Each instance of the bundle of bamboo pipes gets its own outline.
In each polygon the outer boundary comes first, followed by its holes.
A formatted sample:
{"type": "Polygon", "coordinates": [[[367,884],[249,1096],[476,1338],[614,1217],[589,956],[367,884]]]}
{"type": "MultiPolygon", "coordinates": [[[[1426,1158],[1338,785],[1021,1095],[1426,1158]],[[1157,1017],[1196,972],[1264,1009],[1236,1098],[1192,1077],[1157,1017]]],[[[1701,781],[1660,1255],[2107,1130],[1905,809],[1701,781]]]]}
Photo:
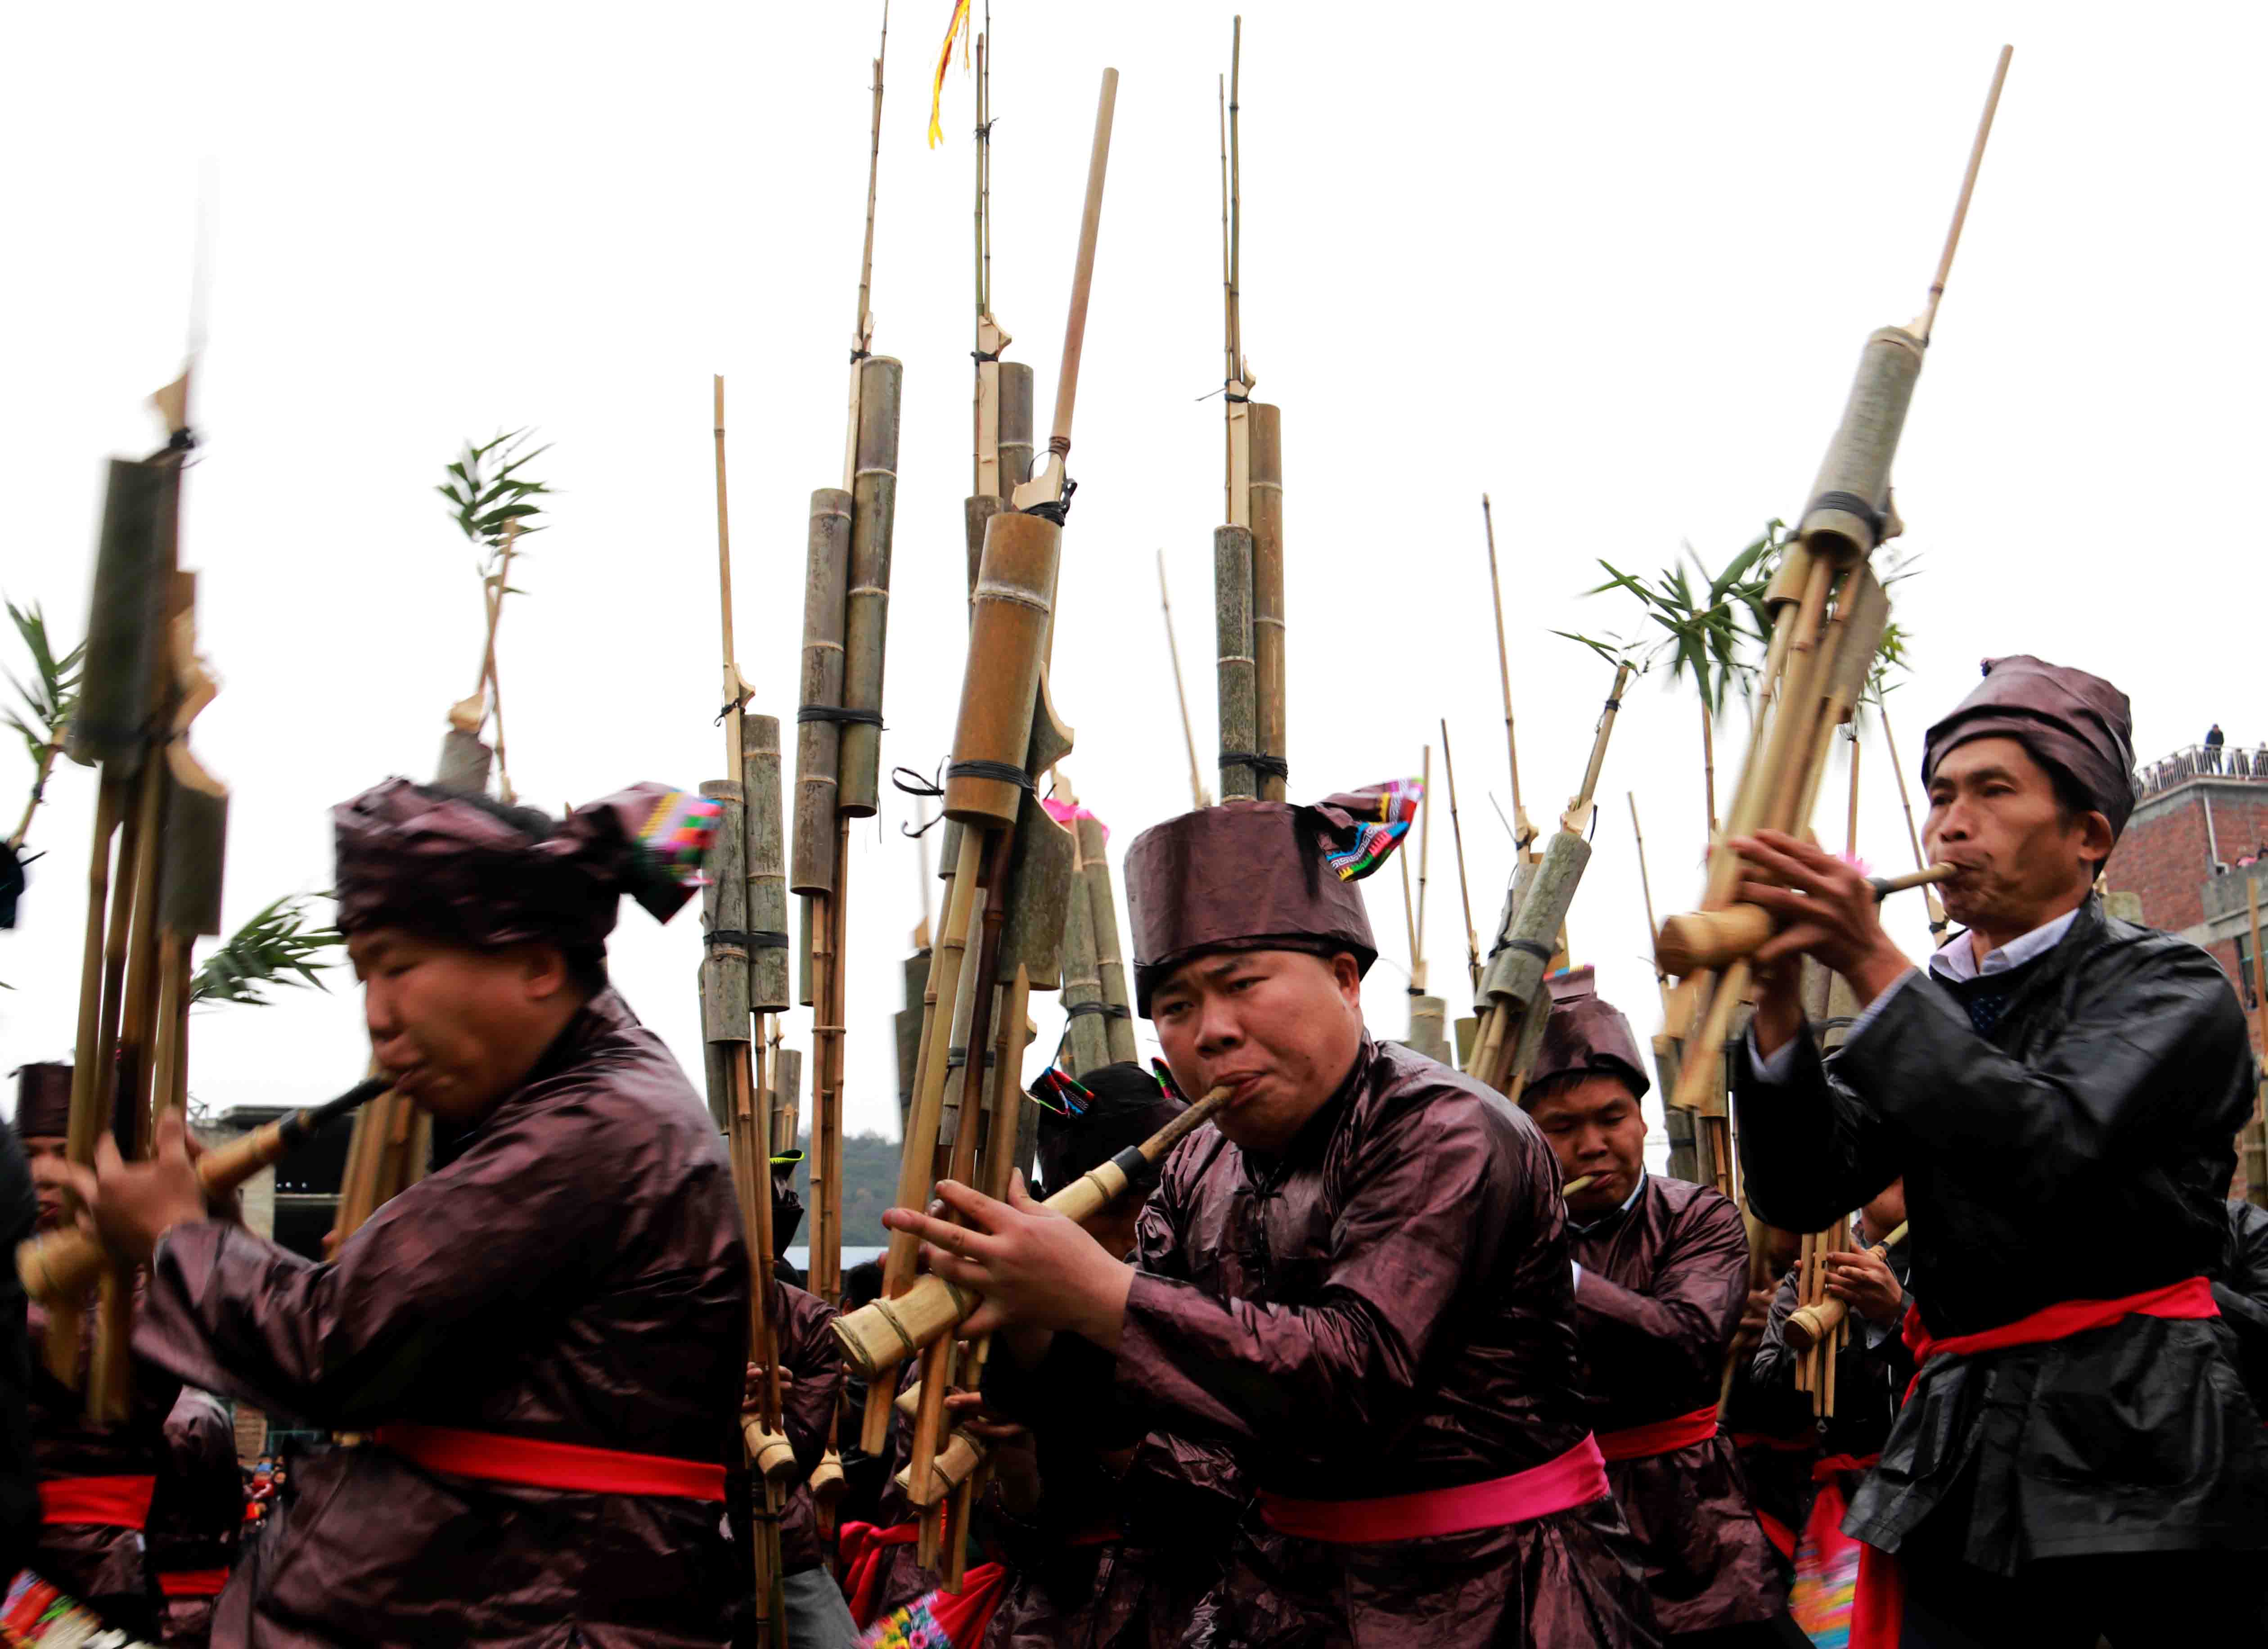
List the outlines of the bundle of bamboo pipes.
{"type": "MultiPolygon", "coordinates": [[[[210,1200],[225,1199],[259,1173],[278,1162],[337,1121],[389,1088],[388,1078],[373,1076],[325,1104],[294,1112],[197,1155],[194,1166],[199,1185],[210,1200]]],[[[101,1245],[77,1227],[66,1227],[23,1240],[15,1256],[18,1277],[32,1301],[48,1307],[80,1301],[99,1279],[106,1262],[101,1245]]]]}
{"type": "Polygon", "coordinates": [[[1518,863],[1496,939],[1476,993],[1482,1017],[1469,1071],[1517,1103],[1541,1045],[1550,1007],[1546,973],[1559,955],[1559,938],[1591,851],[1587,837],[1596,811],[1593,798],[1631,666],[1621,664],[1602,710],[1582,783],[1560,820],[1560,827],[1535,860],[1518,863]]]}
{"type": "MultiPolygon", "coordinates": [[[[1831,739],[1861,700],[1889,615],[1889,602],[1867,559],[1880,542],[1900,530],[1889,489],[1896,447],[1968,207],[2010,55],[2003,48],[1926,306],[1911,326],[1879,328],[1867,341],[1839,427],[1824,459],[1794,538],[1765,595],[1772,628],[1747,755],[1720,840],[1712,845],[1701,915],[1723,920],[1742,872],[1728,842],[1765,828],[1800,834],[1808,829],[1831,739]]],[[[1703,946],[1673,996],[1668,1030],[1683,1040],[1683,1064],[1670,1102],[1702,1118],[1720,1166],[1732,1159],[1726,1113],[1723,1053],[1752,980],[1746,954],[1736,954],[1720,975],[1697,958],[1718,952],[1703,946]]],[[[1748,936],[1756,931],[1753,917],[1741,917],[1748,936]]]]}
{"type": "MultiPolygon", "coordinates": [[[[947,1173],[1005,1194],[1020,1137],[1028,993],[1060,988],[1063,944],[1079,844],[1037,801],[1037,782],[1071,751],[1071,732],[1057,718],[1047,689],[1078,379],[1109,148],[1117,74],[1104,70],[1046,464],[1011,494],[1012,509],[989,513],[972,600],[960,707],[943,795],[951,869],[942,924],[935,938],[897,1198],[900,1206],[924,1207],[935,1176],[950,1072],[961,1071],[947,1173]],[[986,1070],[994,1072],[988,1127],[986,1070]]],[[[948,1585],[958,1585],[965,1540],[946,1541],[948,1501],[956,1510],[952,1525],[964,1532],[973,1479],[947,1491],[934,1471],[944,1444],[944,1397],[954,1377],[955,1343],[948,1337],[925,1352],[923,1395],[912,1431],[908,1478],[921,1516],[917,1557],[928,1565],[945,1561],[948,1585]]],[[[902,1295],[916,1284],[917,1241],[894,1233],[883,1280],[886,1299],[902,1295]]],[[[883,1450],[891,1411],[887,1389],[871,1389],[861,1442],[870,1454],[883,1450]]],[[[959,1376],[967,1384],[980,1374],[986,1347],[970,1346],[959,1376]]]]}
{"type": "MultiPolygon", "coordinates": [[[[1825,1255],[1854,1251],[1848,1224],[1839,1223],[1826,1232],[1804,1235],[1798,1268],[1798,1306],[1786,1321],[1783,1330],[1787,1345],[1798,1354],[1795,1387],[1811,1396],[1815,1418],[1826,1418],[1836,1413],[1836,1364],[1849,1338],[1849,1302],[1827,1292],[1825,1255]]],[[[1877,1258],[1886,1258],[1890,1249],[1904,1242],[1908,1226],[1902,1222],[1871,1249],[1877,1258]]]]}
{"type": "Polygon", "coordinates": [[[781,1062],[776,1017],[791,1007],[778,721],[745,710],[750,694],[735,659],[723,378],[713,382],[723,709],[726,778],[703,784],[700,793],[720,809],[703,890],[704,949],[699,980],[710,1108],[728,1143],[735,1196],[747,1239],[750,1276],[749,1363],[758,1370],[757,1402],[740,1427],[751,1475],[734,1487],[747,1497],[733,1519],[751,1566],[758,1633],[770,1642],[784,1642],[784,1574],[778,1518],[795,1473],[793,1452],[784,1432],[778,1346],[770,1308],[776,1253],[770,1166],[777,1129],[773,1100],[781,1062]]]}
{"type": "MultiPolygon", "coordinates": [[[[218,690],[196,653],[195,577],[178,569],[182,464],[194,445],[188,425],[188,373],[152,398],[169,433],[166,445],[143,461],[112,460],[91,598],[80,701],[69,729],[69,754],[101,773],[92,839],[67,1149],[71,1162],[88,1167],[106,1130],[129,1159],[147,1156],[159,1110],[185,1111],[191,946],[196,936],[218,933],[228,792],[190,754],[188,728],[218,690]]],[[[122,1422],[129,1406],[133,1277],[116,1269],[101,1269],[86,1414],[99,1426],[122,1422]]],[[[85,1329],[83,1291],[53,1306],[45,1345],[49,1371],[70,1388],[79,1387],[85,1329]]]]}
{"type": "Polygon", "coordinates": [[[1219,697],[1220,785],[1223,799],[1285,799],[1287,779],[1285,561],[1280,408],[1252,400],[1256,379],[1242,349],[1241,300],[1241,15],[1233,25],[1232,68],[1224,86],[1221,121],[1223,232],[1225,478],[1227,521],[1214,532],[1219,697]]]}

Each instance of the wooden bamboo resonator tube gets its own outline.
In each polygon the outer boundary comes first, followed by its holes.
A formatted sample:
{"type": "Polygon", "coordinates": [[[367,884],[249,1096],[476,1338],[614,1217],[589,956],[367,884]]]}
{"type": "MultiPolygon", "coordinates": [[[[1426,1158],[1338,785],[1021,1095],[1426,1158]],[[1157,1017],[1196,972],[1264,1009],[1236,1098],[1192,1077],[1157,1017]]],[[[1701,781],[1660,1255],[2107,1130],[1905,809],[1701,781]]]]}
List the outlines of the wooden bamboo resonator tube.
{"type": "MultiPolygon", "coordinates": [[[[1815,1306],[1800,1307],[1791,1314],[1783,1329],[1786,1343],[1798,1352],[1807,1352],[1830,1335],[1848,1317],[1849,1302],[1831,1296],[1815,1306]]],[[[1908,1236],[1908,1225],[1903,1221],[1870,1251],[1878,1257],[1886,1257],[1889,1249],[1903,1243],[1908,1236]]]]}
{"type": "MultiPolygon", "coordinates": [[[[1699,970],[1720,968],[1733,961],[1754,954],[1778,929],[1773,915],[1756,904],[1734,903],[1720,909],[1690,912],[1664,919],[1658,935],[1655,955],[1657,968],[1663,973],[1682,977],[1699,970]]],[[[1923,870],[1896,877],[1869,879],[1878,902],[1894,893],[1949,880],[1957,867],[1940,862],[1923,870]]]]}
{"type": "MultiPolygon", "coordinates": [[[[836,1320],[831,1327],[850,1366],[868,1380],[934,1343],[972,1314],[982,1301],[978,1295],[932,1273],[924,1275],[898,1297],[880,1299],[836,1320]]],[[[1045,1201],[1043,1208],[1076,1221],[1090,1218],[1123,1194],[1137,1174],[1154,1163],[1221,1108],[1233,1091],[1221,1086],[1192,1104],[1145,1143],[1126,1149],[1045,1201]]]]}
{"type": "MultiPolygon", "coordinates": [[[[347,1115],[391,1086],[391,1078],[373,1076],[326,1104],[296,1112],[197,1157],[195,1165],[200,1184],[209,1197],[224,1197],[265,1168],[295,1151],[334,1121],[347,1115]]],[[[18,1245],[16,1259],[19,1278],[31,1299],[40,1305],[82,1299],[108,1263],[99,1241],[77,1229],[63,1229],[27,1239],[18,1245]]]]}

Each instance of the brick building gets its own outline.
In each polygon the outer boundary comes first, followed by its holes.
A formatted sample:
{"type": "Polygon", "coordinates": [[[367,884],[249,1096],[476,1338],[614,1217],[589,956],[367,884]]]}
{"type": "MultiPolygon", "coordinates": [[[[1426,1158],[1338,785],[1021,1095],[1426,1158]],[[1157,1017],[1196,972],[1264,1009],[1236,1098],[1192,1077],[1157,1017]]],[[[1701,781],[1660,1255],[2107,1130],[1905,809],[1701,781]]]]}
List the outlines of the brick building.
{"type": "MultiPolygon", "coordinates": [[[[2268,763],[2196,748],[2151,763],[2142,771],[2144,795],[2106,867],[2106,886],[2139,903],[2138,919],[2207,948],[2228,974],[2247,1011],[2256,1056],[2261,1053],[2267,1014],[2257,997],[2252,899],[2268,906],[2268,763]]],[[[2240,1145],[2239,1193],[2268,1204],[2268,1137],[2258,1106],[2240,1145]]]]}

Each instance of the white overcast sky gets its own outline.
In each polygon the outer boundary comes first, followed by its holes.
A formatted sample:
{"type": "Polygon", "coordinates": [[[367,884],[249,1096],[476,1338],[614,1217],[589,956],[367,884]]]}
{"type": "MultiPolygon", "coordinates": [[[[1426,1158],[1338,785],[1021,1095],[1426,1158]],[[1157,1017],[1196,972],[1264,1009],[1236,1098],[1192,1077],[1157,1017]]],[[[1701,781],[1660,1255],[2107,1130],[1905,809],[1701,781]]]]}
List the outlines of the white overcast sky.
{"type": "MultiPolygon", "coordinates": [[[[2268,737],[2256,644],[2260,528],[2242,480],[2258,469],[2264,14],[2240,5],[1332,5],[1247,0],[1243,104],[1245,339],[1264,397],[1285,408],[1292,792],[1302,799],[1410,771],[1444,715],[1455,737],[1476,920],[1493,921],[1511,853],[1487,799],[1507,790],[1477,497],[1494,494],[1526,797],[1540,821],[1574,788],[1607,673],[1553,629],[1628,628],[1619,606],[1580,599],[1600,556],[1651,571],[1690,541],[1713,564],[1803,499],[1867,331],[1918,309],[1999,42],[2017,55],[1897,472],[1919,575],[1897,591],[1919,667],[1891,701],[1907,762],[1987,653],[2029,650],[2109,674],[2132,694],[2146,758],[2224,724],[2233,742],[2268,737]]],[[[554,527],[535,540],[500,644],[512,769],[524,799],[554,809],[646,777],[691,785],[720,768],[709,374],[729,376],[740,659],[764,710],[792,718],[807,494],[837,482],[865,177],[874,4],[47,7],[14,18],[0,203],[15,251],[0,267],[0,587],[75,637],[83,623],[104,459],[153,444],[142,398],[179,366],[202,161],[211,174],[211,297],[183,559],[202,573],[202,644],[226,685],[195,738],[234,795],[225,913],[232,926],[281,892],[328,887],[330,805],[390,773],[430,777],[447,705],[471,688],[481,637],[471,558],[431,487],[462,438],[527,423],[553,442],[554,527]]],[[[1054,696],[1079,737],[1067,772],[1124,844],[1189,800],[1152,567],[1165,548],[1201,749],[1213,748],[1209,543],[1221,507],[1216,70],[1227,63],[1230,5],[1040,5],[998,3],[995,306],[1049,405],[1098,71],[1123,73],[1077,432],[1054,696]]],[[[900,0],[893,10],[874,281],[876,347],[907,364],[884,762],[929,771],[947,746],[963,653],[961,504],[968,484],[970,82],[948,75],[943,148],[924,149],[929,82],[950,0],[900,0]]],[[[1654,676],[1632,688],[1602,784],[1602,817],[1571,937],[1646,1034],[1657,1019],[1624,791],[1638,791],[1660,908],[1691,899],[1703,840],[1696,710],[1654,676]]],[[[0,1064],[70,1055],[92,776],[65,768],[33,832],[33,885],[0,953],[0,1064]]],[[[895,1131],[892,1033],[917,880],[896,797],[853,846],[849,1127],[895,1131]]],[[[340,1090],[364,1067],[357,992],[200,1014],[190,1081],[207,1103],[297,1103],[340,1090]]],[[[619,984],[698,1077],[696,911],[664,929],[627,908],[613,952],[619,984]]],[[[1467,1011],[1447,809],[1435,822],[1427,946],[1435,987],[1467,1011]]],[[[1374,1030],[1403,1033],[1403,916],[1393,874],[1368,884],[1383,956],[1366,992],[1374,1030]]],[[[1869,730],[1860,851],[1888,868],[1909,859],[1890,773],[1869,730]]],[[[0,757],[11,821],[27,771],[0,757]]],[[[1919,907],[1900,906],[1895,931],[1919,949],[1919,907]]]]}

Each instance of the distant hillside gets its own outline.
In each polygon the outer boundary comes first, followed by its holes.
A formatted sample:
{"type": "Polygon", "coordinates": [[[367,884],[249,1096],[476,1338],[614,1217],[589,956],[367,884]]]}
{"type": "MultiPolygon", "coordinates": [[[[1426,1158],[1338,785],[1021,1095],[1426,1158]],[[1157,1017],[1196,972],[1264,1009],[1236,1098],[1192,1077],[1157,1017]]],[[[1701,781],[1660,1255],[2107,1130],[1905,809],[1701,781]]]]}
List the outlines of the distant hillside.
{"type": "MultiPolygon", "coordinates": [[[[887,1246],[888,1233],[881,1223],[881,1214],[895,1203],[901,1153],[898,1141],[868,1134],[845,1137],[843,1152],[843,1246],[849,1248],[887,1246]]],[[[799,1245],[809,1242],[811,1196],[806,1166],[798,1167],[794,1183],[806,1211],[795,1241],[799,1245]]],[[[807,1130],[799,1143],[807,1154],[810,1138],[807,1130]]]]}

